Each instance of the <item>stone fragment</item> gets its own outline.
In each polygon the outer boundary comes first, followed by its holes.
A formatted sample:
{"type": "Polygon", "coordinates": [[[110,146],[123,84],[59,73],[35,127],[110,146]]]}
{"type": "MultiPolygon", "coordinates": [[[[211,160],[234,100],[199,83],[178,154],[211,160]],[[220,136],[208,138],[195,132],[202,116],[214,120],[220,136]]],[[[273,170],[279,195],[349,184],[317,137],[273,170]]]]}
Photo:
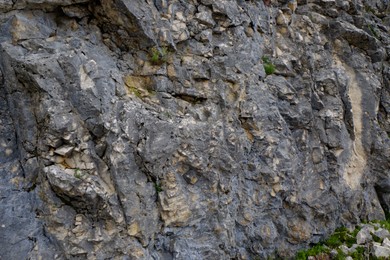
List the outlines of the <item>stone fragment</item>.
{"type": "Polygon", "coordinates": [[[378,257],[383,257],[385,258],[390,257],[390,248],[386,246],[381,246],[379,243],[373,242],[373,251],[374,256],[380,258],[378,257]]]}
{"type": "Polygon", "coordinates": [[[211,10],[202,6],[199,8],[199,12],[195,15],[195,18],[203,24],[207,25],[207,26],[211,27],[215,25],[215,22],[212,17],[212,13],[211,10]]]}
{"type": "Polygon", "coordinates": [[[48,159],[53,162],[59,164],[63,163],[65,160],[65,158],[61,156],[52,156],[48,159]]]}
{"type": "Polygon", "coordinates": [[[286,17],[282,11],[280,10],[279,9],[278,14],[276,20],[276,22],[277,24],[282,26],[286,26],[288,25],[288,21],[286,17]]]}
{"type": "Polygon", "coordinates": [[[348,254],[350,250],[349,249],[346,245],[342,245],[338,248],[345,254],[348,254]]]}
{"type": "Polygon", "coordinates": [[[131,224],[128,227],[128,234],[131,236],[135,236],[138,232],[139,234],[140,228],[137,222],[135,222],[131,224]]]}
{"type": "Polygon", "coordinates": [[[64,156],[69,156],[72,152],[74,148],[75,147],[71,146],[65,145],[66,146],[62,146],[58,148],[54,151],[54,153],[64,156]]]}
{"type": "Polygon", "coordinates": [[[332,249],[330,252],[330,256],[333,258],[337,257],[338,253],[339,252],[335,249],[332,249]]]}
{"type": "Polygon", "coordinates": [[[390,249],[390,241],[388,237],[384,238],[384,239],[382,243],[382,246],[386,247],[390,249]]]}
{"type": "Polygon", "coordinates": [[[310,224],[300,219],[295,219],[288,223],[288,228],[289,228],[288,232],[289,236],[289,241],[294,244],[296,244],[302,241],[305,241],[309,239],[311,235],[311,229],[310,224]]]}
{"type": "Polygon", "coordinates": [[[90,13],[87,8],[79,6],[75,6],[69,5],[71,6],[64,6],[62,7],[62,11],[68,16],[74,18],[82,19],[83,18],[89,15],[90,15],[90,13]]]}
{"type": "MultiPolygon", "coordinates": [[[[54,21],[46,20],[44,15],[40,18],[40,22],[37,18],[31,20],[22,15],[17,14],[13,17],[11,22],[12,26],[12,39],[15,43],[19,41],[34,38],[48,38],[54,31],[53,25],[54,21]]],[[[29,15],[34,16],[34,13],[29,15]]]]}
{"type": "Polygon", "coordinates": [[[387,229],[381,228],[379,228],[373,232],[374,235],[382,239],[386,239],[390,238],[390,233],[387,229]]]}
{"type": "Polygon", "coordinates": [[[163,191],[159,193],[159,199],[160,205],[162,209],[161,216],[164,221],[166,226],[172,225],[175,226],[183,226],[187,221],[191,215],[186,199],[180,188],[177,185],[176,177],[174,173],[168,173],[166,178],[163,182],[163,191]]]}
{"type": "Polygon", "coordinates": [[[179,20],[174,20],[172,24],[171,31],[172,29],[172,35],[173,39],[179,42],[187,40],[189,37],[189,33],[187,29],[186,23],[183,22],[179,20]]]}
{"type": "Polygon", "coordinates": [[[372,226],[368,225],[364,225],[361,230],[357,233],[356,240],[359,245],[367,243],[371,241],[372,241],[372,237],[371,232],[374,232],[375,230],[372,226]]]}
{"type": "Polygon", "coordinates": [[[203,31],[199,34],[199,38],[201,42],[203,42],[207,43],[212,41],[212,30],[208,29],[209,30],[201,30],[203,31]]]}
{"type": "Polygon", "coordinates": [[[313,163],[317,164],[321,162],[323,157],[323,155],[321,149],[319,147],[315,147],[314,149],[313,147],[312,153],[312,157],[313,163]]]}
{"type": "Polygon", "coordinates": [[[347,255],[356,251],[356,248],[359,246],[356,244],[354,244],[350,247],[347,246],[343,244],[344,245],[342,245],[339,247],[343,253],[347,255]]]}

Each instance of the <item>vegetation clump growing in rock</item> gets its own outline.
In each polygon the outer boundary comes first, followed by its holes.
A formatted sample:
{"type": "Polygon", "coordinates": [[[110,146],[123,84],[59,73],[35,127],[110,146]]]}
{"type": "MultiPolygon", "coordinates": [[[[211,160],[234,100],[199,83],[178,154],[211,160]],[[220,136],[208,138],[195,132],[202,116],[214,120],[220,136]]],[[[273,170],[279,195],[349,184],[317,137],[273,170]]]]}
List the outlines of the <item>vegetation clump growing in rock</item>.
{"type": "Polygon", "coordinates": [[[149,54],[150,56],[150,62],[154,65],[161,65],[167,62],[168,58],[168,53],[169,55],[168,48],[166,47],[162,47],[160,48],[156,47],[152,47],[150,50],[149,54]]]}
{"type": "Polygon", "coordinates": [[[384,257],[383,252],[377,249],[386,248],[390,252],[389,244],[390,234],[390,219],[388,214],[386,220],[376,221],[371,221],[373,222],[358,225],[355,229],[351,231],[344,227],[339,228],[326,240],[306,250],[302,250],[297,253],[295,259],[299,260],[314,259],[369,259],[389,259],[390,255],[384,257]]]}
{"type": "Polygon", "coordinates": [[[161,188],[161,184],[157,183],[155,183],[154,186],[157,194],[161,192],[162,190],[163,192],[162,186],[161,188]]]}
{"type": "Polygon", "coordinates": [[[262,57],[263,64],[265,72],[268,75],[270,75],[274,73],[276,69],[275,66],[268,57],[264,56],[265,57],[262,57]]]}

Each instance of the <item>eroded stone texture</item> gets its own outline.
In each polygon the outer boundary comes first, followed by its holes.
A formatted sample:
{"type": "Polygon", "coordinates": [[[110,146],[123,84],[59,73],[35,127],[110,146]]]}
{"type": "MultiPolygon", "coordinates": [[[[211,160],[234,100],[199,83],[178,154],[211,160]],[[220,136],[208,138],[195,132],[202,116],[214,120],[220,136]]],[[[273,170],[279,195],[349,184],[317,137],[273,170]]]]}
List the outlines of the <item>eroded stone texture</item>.
{"type": "Polygon", "coordinates": [[[4,213],[0,218],[0,254],[12,259],[177,259],[247,259],[276,257],[289,258],[297,250],[323,239],[338,226],[355,224],[363,220],[381,219],[390,208],[389,177],[389,82],[389,4],[382,1],[297,1],[298,6],[292,10],[284,0],[265,5],[263,1],[206,0],[194,1],[49,1],[26,1],[0,1],[1,135],[0,139],[1,207],[4,213]],[[264,68],[267,57],[277,70],[268,76],[264,68]],[[21,249],[16,252],[11,251],[18,242],[21,249]]]}
{"type": "Polygon", "coordinates": [[[13,122],[11,118],[7,100],[6,100],[3,82],[3,76],[0,72],[0,213],[0,246],[1,258],[8,259],[38,259],[38,257],[52,259],[63,257],[63,252],[58,248],[58,244],[53,241],[51,235],[46,233],[44,229],[44,222],[38,218],[44,213],[41,210],[42,206],[42,202],[39,198],[38,190],[34,189],[36,179],[30,179],[26,171],[34,172],[39,171],[36,158],[20,161],[18,144],[13,122]]]}
{"type": "Polygon", "coordinates": [[[189,208],[188,202],[179,185],[176,178],[174,173],[168,173],[163,181],[164,183],[162,187],[164,190],[159,193],[159,197],[161,208],[161,216],[166,226],[172,225],[179,226],[184,226],[187,222],[191,215],[189,208]]]}

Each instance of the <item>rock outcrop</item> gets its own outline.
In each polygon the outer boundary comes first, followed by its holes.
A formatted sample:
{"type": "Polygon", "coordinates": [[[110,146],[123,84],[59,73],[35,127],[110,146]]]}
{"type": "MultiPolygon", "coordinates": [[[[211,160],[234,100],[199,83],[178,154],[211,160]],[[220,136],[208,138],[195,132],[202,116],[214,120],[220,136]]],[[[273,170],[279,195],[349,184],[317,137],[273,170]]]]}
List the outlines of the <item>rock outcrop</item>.
{"type": "Polygon", "coordinates": [[[390,3],[386,1],[300,0],[292,7],[286,1],[202,0],[181,1],[171,0],[142,1],[138,0],[0,0],[0,209],[0,255],[5,259],[250,259],[272,257],[291,258],[296,251],[325,238],[339,226],[352,226],[364,220],[384,219],[384,211],[390,211],[390,64],[390,3]]]}

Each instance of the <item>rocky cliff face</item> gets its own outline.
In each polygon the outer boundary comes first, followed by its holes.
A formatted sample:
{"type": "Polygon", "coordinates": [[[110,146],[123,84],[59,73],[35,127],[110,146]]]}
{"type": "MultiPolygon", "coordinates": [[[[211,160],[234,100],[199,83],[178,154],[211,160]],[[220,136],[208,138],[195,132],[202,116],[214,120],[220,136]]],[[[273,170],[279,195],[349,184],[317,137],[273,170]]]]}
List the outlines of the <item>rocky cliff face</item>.
{"type": "Polygon", "coordinates": [[[390,3],[385,0],[301,0],[289,5],[287,1],[231,0],[99,0],[0,0],[0,209],[0,255],[5,259],[251,259],[271,257],[291,258],[295,251],[323,239],[339,225],[350,226],[364,220],[381,219],[390,207],[390,69],[388,56],[390,52],[390,3]]]}

